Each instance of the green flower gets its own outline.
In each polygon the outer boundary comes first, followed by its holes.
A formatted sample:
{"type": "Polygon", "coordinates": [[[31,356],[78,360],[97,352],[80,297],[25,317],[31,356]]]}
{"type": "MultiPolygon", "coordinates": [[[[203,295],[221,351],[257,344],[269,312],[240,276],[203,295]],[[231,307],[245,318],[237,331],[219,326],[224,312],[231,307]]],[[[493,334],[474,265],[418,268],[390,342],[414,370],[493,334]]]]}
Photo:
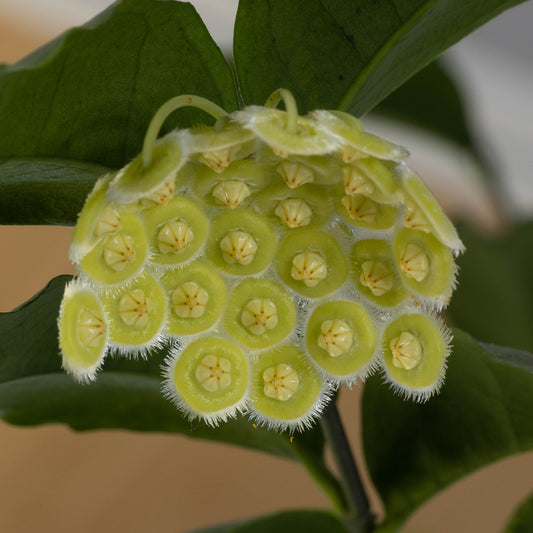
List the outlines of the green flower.
{"type": "Polygon", "coordinates": [[[147,357],[165,341],[171,348],[163,374],[163,392],[185,415],[215,425],[241,413],[248,413],[252,420],[278,429],[303,430],[317,419],[336,387],[353,384],[380,370],[396,392],[424,402],[442,386],[452,336],[435,314],[448,304],[456,282],[455,255],[464,249],[455,229],[421,179],[406,166],[407,150],[364,131],[361,122],[344,112],[319,110],[301,118],[292,95],[281,88],[270,97],[265,107],[251,106],[230,115],[207,100],[186,94],[163,105],[150,124],[141,154],[115,175],[101,178],[87,199],[73,236],[70,254],[79,278],[67,286],[59,318],[59,334],[64,368],[81,382],[93,379],[109,351],[147,357]],[[170,112],[185,105],[197,106],[217,118],[216,124],[177,131],[157,140],[161,125],[170,112]],[[282,99],[286,110],[275,108],[282,99]]]}

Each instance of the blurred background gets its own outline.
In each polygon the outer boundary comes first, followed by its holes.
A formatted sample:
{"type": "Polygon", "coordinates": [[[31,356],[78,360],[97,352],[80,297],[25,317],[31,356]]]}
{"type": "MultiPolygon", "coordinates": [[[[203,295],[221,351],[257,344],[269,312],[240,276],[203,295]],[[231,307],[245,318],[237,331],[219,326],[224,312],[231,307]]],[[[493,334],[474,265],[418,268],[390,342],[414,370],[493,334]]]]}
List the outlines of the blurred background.
{"type": "MultiPolygon", "coordinates": [[[[198,527],[284,509],[327,507],[327,502],[305,471],[296,464],[239,448],[190,440],[185,437],[112,431],[77,434],[64,427],[16,428],[0,422],[0,531],[16,533],[43,532],[182,532],[198,527]]],[[[499,233],[505,219],[531,219],[533,215],[533,167],[529,153],[533,142],[533,33],[533,3],[528,2],[504,13],[445,53],[443,60],[460,88],[468,114],[469,125],[498,182],[498,199],[486,192],[479,164],[463,149],[414,128],[373,115],[365,118],[367,128],[409,147],[412,155],[410,165],[420,172],[451,215],[470,222],[489,234],[499,233]]],[[[453,486],[423,507],[405,526],[403,533],[498,533],[518,502],[533,488],[533,453],[507,459],[453,486]]],[[[73,272],[67,257],[70,227],[0,227],[2,254],[0,285],[0,312],[8,312],[40,290],[52,276],[73,272]]],[[[105,0],[0,0],[0,63],[13,63],[71,26],[82,24],[112,2],[105,0]]],[[[232,28],[237,2],[233,0],[198,0],[193,3],[226,55],[231,53],[232,28]]],[[[358,421],[355,415],[358,390],[342,392],[341,409],[360,459],[357,443],[358,421]]],[[[379,500],[374,498],[375,509],[380,510],[379,500]]]]}

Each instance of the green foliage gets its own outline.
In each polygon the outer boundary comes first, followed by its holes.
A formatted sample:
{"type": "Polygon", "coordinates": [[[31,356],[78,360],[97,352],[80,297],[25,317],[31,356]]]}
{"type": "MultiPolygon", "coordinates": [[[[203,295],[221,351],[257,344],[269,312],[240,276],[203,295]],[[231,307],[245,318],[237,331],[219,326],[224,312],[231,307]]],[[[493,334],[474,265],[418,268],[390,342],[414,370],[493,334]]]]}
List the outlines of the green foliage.
{"type": "MultiPolygon", "coordinates": [[[[515,0],[485,2],[481,5],[450,0],[437,3],[403,0],[398,11],[391,2],[297,0],[289,2],[241,1],[235,29],[235,59],[240,87],[236,89],[230,68],[193,8],[186,3],[149,0],[122,0],[83,27],[73,29],[16,64],[0,69],[0,223],[73,224],[88,186],[89,170],[84,164],[98,164],[117,169],[139,151],[146,126],[158,106],[172,96],[183,93],[201,94],[231,111],[237,108],[237,92],[241,91],[246,103],[262,104],[271,91],[282,86],[292,90],[305,109],[342,107],[358,115],[366,112],[458,38],[507,7],[519,3],[515,0]],[[67,205],[67,188],[57,187],[59,177],[73,190],[72,203],[67,205]],[[21,212],[12,206],[23,197],[26,207],[21,212]],[[46,200],[39,207],[33,200],[37,193],[46,200]],[[441,14],[459,13],[455,19],[441,14]]],[[[381,109],[418,123],[462,143],[468,141],[455,91],[439,69],[431,67],[386,101],[381,109]],[[433,120],[436,109],[444,110],[433,120]]],[[[169,119],[163,131],[207,121],[201,111],[185,110],[169,119]]]]}
{"type": "Polygon", "coordinates": [[[421,130],[425,131],[450,142],[468,151],[478,162],[489,187],[495,185],[495,178],[488,166],[486,155],[474,138],[469,127],[467,108],[468,98],[463,98],[459,90],[458,82],[442,61],[436,60],[418,72],[395,90],[375,107],[372,113],[412,125],[421,130]]]}
{"type": "Polygon", "coordinates": [[[107,171],[105,167],[76,161],[62,160],[11,159],[0,162],[0,224],[72,224],[97,178],[107,171]]]}
{"type": "Polygon", "coordinates": [[[425,404],[406,403],[382,386],[379,378],[372,378],[365,386],[363,398],[363,434],[365,454],[372,477],[387,509],[387,521],[376,530],[380,533],[395,532],[413,511],[430,498],[455,481],[482,467],[509,455],[533,449],[533,420],[530,415],[533,398],[533,354],[517,353],[512,349],[479,344],[465,333],[454,330],[454,352],[449,362],[446,382],[440,394],[425,404]]]}
{"type": "MultiPolygon", "coordinates": [[[[97,164],[116,168],[121,166],[140,150],[148,122],[159,106],[169,98],[182,93],[200,94],[233,111],[237,106],[236,93],[230,68],[196,12],[190,4],[149,0],[124,0],[115,4],[85,26],[71,30],[19,62],[0,70],[0,176],[2,223],[73,223],[81,207],[82,192],[87,192],[88,171],[83,164],[97,164]],[[13,208],[2,210],[8,200],[21,200],[31,187],[32,197],[38,188],[55,207],[40,207],[33,211],[30,219],[16,213],[13,208]],[[56,180],[59,176],[71,187],[80,187],[73,197],[73,205],[62,212],[64,202],[56,180]],[[18,166],[22,172],[20,184],[13,178],[18,166]],[[53,166],[41,159],[71,160],[63,163],[55,161],[53,166]],[[11,161],[36,157],[35,163],[11,161]],[[45,173],[38,178],[35,172],[44,169],[45,173]]],[[[165,131],[175,128],[177,123],[188,126],[210,118],[200,112],[188,110],[169,120],[165,131]]]]}
{"type": "Polygon", "coordinates": [[[461,0],[341,0],[269,0],[241,0],[236,20],[234,50],[236,68],[244,100],[248,103],[262,103],[272,91],[281,86],[291,90],[302,107],[302,111],[318,108],[340,108],[358,116],[365,114],[396,88],[447,48],[491,18],[524,0],[485,0],[481,2],[465,2],[461,0]]]}
{"type": "Polygon", "coordinates": [[[455,325],[467,331],[479,340],[526,350],[533,352],[533,330],[531,326],[533,319],[533,255],[531,249],[533,238],[533,222],[528,222],[518,226],[499,238],[484,237],[468,227],[461,228],[461,236],[468,251],[458,258],[460,290],[455,293],[448,311],[455,325]]]}
{"type": "Polygon", "coordinates": [[[348,533],[348,529],[336,516],[330,513],[322,511],[287,511],[258,518],[243,522],[216,526],[194,531],[193,533],[270,533],[274,531],[297,533],[348,533]]]}
{"type": "Polygon", "coordinates": [[[533,493],[526,500],[521,503],[505,529],[505,533],[530,533],[533,529],[533,493]]]}
{"type": "Polygon", "coordinates": [[[94,384],[81,386],[61,370],[61,359],[58,348],[56,320],[63,291],[69,276],[61,276],[54,279],[36,296],[12,312],[0,314],[0,414],[4,420],[16,425],[34,425],[48,423],[64,423],[77,430],[108,428],[179,433],[192,437],[236,444],[296,460],[301,453],[319,470],[324,470],[322,458],[323,438],[319,428],[293,438],[292,444],[288,435],[254,427],[249,420],[241,418],[214,429],[197,422],[192,423],[180,414],[172,404],[160,395],[160,367],[167,353],[166,349],[160,350],[145,361],[133,361],[122,358],[111,359],[104,364],[105,371],[94,384]]]}
{"type": "Polygon", "coordinates": [[[373,109],[374,113],[408,123],[433,133],[462,146],[473,149],[474,143],[468,130],[462,98],[455,84],[455,80],[450,76],[442,62],[436,60],[421,70],[390,94],[373,109]]]}
{"type": "MultiPolygon", "coordinates": [[[[149,120],[162,102],[181,93],[200,94],[232,112],[238,107],[238,94],[246,104],[262,104],[273,90],[284,86],[295,94],[303,112],[316,108],[339,108],[361,116],[382,102],[377,111],[420,126],[473,150],[456,89],[436,63],[410,78],[450,45],[497,14],[524,0],[486,0],[480,3],[451,0],[240,0],[234,44],[236,77],[190,4],[151,0],[121,0],[83,27],[71,30],[13,66],[0,65],[0,224],[72,224],[97,176],[128,161],[139,149],[149,120]]],[[[530,415],[533,398],[533,354],[478,342],[456,329],[454,354],[450,359],[446,383],[440,395],[423,405],[404,402],[372,377],[365,388],[363,403],[364,446],[370,470],[387,509],[387,521],[376,530],[382,533],[394,532],[418,506],[458,479],[498,459],[533,448],[533,423],[530,415]]],[[[214,430],[202,423],[187,421],[160,393],[160,367],[168,351],[162,348],[146,361],[110,358],[96,383],[82,387],[61,371],[58,349],[56,319],[67,276],[55,278],[40,294],[14,311],[0,316],[0,417],[19,426],[61,422],[77,430],[105,428],[166,432],[243,446],[303,462],[320,482],[334,492],[336,482],[323,461],[324,438],[319,428],[294,437],[260,429],[241,417],[214,430]]],[[[461,287],[448,310],[453,322],[480,340],[533,351],[533,300],[531,240],[533,225],[529,222],[500,239],[483,238],[466,228],[461,233],[469,252],[459,258],[461,287]]],[[[314,511],[292,511],[203,531],[240,533],[278,531],[345,533],[345,526],[332,514],[314,511]]],[[[163,131],[208,121],[200,111],[186,110],[171,116],[163,131]]],[[[509,524],[507,533],[531,530],[533,502],[530,498],[509,524]]]]}

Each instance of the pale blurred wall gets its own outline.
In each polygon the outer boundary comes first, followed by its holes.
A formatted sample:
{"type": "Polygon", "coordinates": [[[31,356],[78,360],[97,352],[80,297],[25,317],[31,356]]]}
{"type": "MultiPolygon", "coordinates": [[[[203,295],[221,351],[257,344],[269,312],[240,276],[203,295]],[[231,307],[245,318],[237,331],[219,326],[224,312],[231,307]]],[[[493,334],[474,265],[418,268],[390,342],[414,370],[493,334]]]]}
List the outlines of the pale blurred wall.
{"type": "MultiPolygon", "coordinates": [[[[303,469],[289,462],[233,447],[191,440],[180,436],[148,435],[114,431],[77,434],[63,427],[48,427],[23,429],[0,424],[0,532],[15,533],[71,533],[117,532],[140,533],[151,531],[176,533],[218,521],[231,520],[287,508],[327,507],[327,502],[303,469]]],[[[499,533],[507,517],[519,500],[533,488],[533,454],[509,459],[479,473],[453,487],[424,507],[409,523],[404,531],[412,533],[499,533]]],[[[66,258],[70,229],[58,227],[0,227],[0,244],[2,251],[0,286],[0,311],[6,311],[23,302],[38,290],[53,276],[72,271],[66,258]]],[[[46,28],[28,30],[19,19],[2,14],[0,1],[0,62],[13,62],[55,34],[46,28]]],[[[357,422],[355,416],[358,392],[343,393],[341,410],[347,420],[351,439],[355,443],[357,422]]]]}

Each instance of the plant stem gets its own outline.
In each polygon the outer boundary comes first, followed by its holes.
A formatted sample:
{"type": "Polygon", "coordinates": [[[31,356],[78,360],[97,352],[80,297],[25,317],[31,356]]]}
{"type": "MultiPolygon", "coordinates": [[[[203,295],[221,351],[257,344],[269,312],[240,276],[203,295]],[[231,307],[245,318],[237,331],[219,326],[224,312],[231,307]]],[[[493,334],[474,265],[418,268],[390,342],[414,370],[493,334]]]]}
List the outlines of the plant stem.
{"type": "Polygon", "coordinates": [[[366,533],[374,530],[374,525],[368,498],[364,488],[344,430],[335,401],[329,404],[322,416],[321,421],[322,428],[327,441],[330,446],[341,477],[341,481],[349,507],[347,519],[347,525],[353,533],[366,533]]]}
{"type": "Polygon", "coordinates": [[[146,132],[143,144],[142,153],[143,166],[147,168],[151,163],[153,149],[160,130],[167,117],[174,111],[182,107],[195,107],[204,111],[217,119],[228,114],[227,112],[219,106],[204,98],[194,95],[185,94],[173,98],[165,102],[157,111],[153,117],[146,132]]]}
{"type": "Polygon", "coordinates": [[[280,88],[272,93],[267,100],[264,107],[275,108],[282,99],[284,102],[288,118],[286,128],[288,133],[296,134],[298,129],[298,111],[295,99],[291,92],[286,89],[280,88]]]}

